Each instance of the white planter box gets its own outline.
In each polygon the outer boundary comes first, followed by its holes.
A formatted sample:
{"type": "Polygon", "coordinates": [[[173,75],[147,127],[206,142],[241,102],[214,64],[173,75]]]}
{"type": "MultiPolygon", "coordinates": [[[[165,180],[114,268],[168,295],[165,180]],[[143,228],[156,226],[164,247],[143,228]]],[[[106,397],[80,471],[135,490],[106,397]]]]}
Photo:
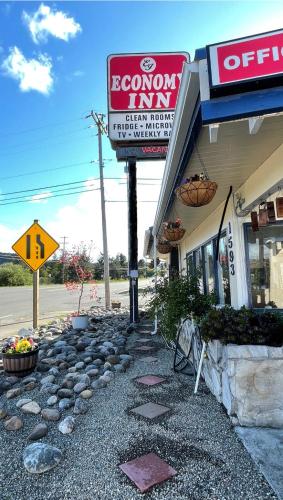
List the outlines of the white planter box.
{"type": "Polygon", "coordinates": [[[88,315],[81,315],[79,316],[72,316],[71,320],[73,329],[79,330],[83,330],[87,328],[88,326],[88,322],[89,318],[88,315]]]}
{"type": "Polygon", "coordinates": [[[208,343],[207,353],[208,355],[204,363],[203,373],[206,382],[211,391],[225,407],[235,423],[245,426],[255,426],[283,428],[283,347],[278,348],[266,346],[246,345],[229,345],[225,346],[216,341],[208,343]]]}

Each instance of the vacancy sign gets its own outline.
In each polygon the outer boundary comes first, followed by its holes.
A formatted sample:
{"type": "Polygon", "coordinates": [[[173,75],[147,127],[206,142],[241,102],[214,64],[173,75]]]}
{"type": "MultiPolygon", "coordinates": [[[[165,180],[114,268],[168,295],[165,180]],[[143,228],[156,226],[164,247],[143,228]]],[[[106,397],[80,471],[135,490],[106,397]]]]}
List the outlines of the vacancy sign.
{"type": "Polygon", "coordinates": [[[36,221],[15,243],[12,248],[30,268],[34,271],[40,268],[49,257],[59,248],[59,245],[36,221]]]}
{"type": "Polygon", "coordinates": [[[116,143],[152,143],[169,141],[184,63],[189,61],[189,55],[185,53],[152,53],[150,54],[129,54],[109,55],[108,60],[108,111],[109,115],[108,130],[110,140],[116,143]]]}
{"type": "Polygon", "coordinates": [[[283,30],[271,32],[223,43],[214,45],[208,46],[208,55],[210,70],[211,86],[213,87],[225,84],[230,84],[247,80],[256,80],[264,78],[283,74],[283,30]]]}

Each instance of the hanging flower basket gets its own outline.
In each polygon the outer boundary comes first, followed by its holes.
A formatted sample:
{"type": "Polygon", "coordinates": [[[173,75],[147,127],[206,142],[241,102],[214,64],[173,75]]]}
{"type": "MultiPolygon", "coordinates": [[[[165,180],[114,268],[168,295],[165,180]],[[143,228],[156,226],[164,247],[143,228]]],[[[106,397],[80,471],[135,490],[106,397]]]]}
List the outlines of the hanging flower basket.
{"type": "Polygon", "coordinates": [[[162,254],[166,254],[170,252],[172,249],[171,245],[168,242],[164,241],[165,242],[161,241],[163,242],[158,242],[157,247],[158,252],[162,254]]]}
{"type": "Polygon", "coordinates": [[[186,206],[198,207],[203,206],[209,203],[213,198],[215,194],[218,186],[216,182],[210,180],[201,175],[195,175],[194,177],[185,180],[175,191],[178,199],[186,206]]]}
{"type": "Polygon", "coordinates": [[[178,241],[183,237],[185,233],[185,229],[181,228],[165,228],[164,231],[164,237],[169,241],[178,241]]]}

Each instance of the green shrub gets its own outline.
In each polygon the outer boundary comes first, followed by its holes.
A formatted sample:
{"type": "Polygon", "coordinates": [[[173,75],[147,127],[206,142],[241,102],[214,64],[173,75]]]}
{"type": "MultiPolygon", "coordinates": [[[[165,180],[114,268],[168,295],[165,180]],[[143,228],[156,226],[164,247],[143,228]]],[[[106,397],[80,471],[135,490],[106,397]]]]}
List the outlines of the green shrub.
{"type": "Polygon", "coordinates": [[[27,268],[26,268],[19,264],[8,263],[0,265],[0,286],[14,286],[31,285],[33,280],[31,271],[27,268]]]}
{"type": "Polygon", "coordinates": [[[265,312],[263,313],[257,313],[253,310],[243,307],[238,310],[228,306],[221,309],[211,309],[200,322],[200,327],[201,335],[204,341],[219,340],[224,344],[232,343],[240,345],[247,344],[260,345],[279,346],[283,346],[283,317],[278,313],[265,312]]]}
{"type": "Polygon", "coordinates": [[[167,340],[175,340],[178,326],[181,319],[193,314],[196,319],[203,316],[212,306],[215,302],[215,298],[214,294],[206,295],[202,293],[201,288],[200,281],[198,273],[185,276],[170,278],[159,279],[156,288],[156,293],[152,293],[152,288],[147,289],[145,293],[150,293],[150,297],[147,304],[148,312],[152,318],[158,310],[159,323],[161,332],[167,340]]]}

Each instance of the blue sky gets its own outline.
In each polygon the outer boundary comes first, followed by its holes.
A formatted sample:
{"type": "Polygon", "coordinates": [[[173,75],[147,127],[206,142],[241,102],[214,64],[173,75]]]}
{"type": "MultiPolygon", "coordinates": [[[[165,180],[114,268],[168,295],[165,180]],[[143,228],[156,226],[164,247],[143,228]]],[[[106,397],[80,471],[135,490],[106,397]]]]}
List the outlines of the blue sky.
{"type": "MultiPolygon", "coordinates": [[[[279,2],[212,2],[102,2],[74,2],[0,2],[0,193],[6,193],[56,184],[79,181],[98,175],[98,166],[89,162],[98,158],[96,137],[93,129],[86,128],[91,122],[82,118],[92,109],[107,113],[106,84],[106,57],[112,53],[189,51],[193,59],[195,49],[210,43],[283,27],[283,5],[279,2]],[[21,68],[32,59],[47,68],[47,72],[38,83],[39,90],[29,88],[30,80],[22,82],[11,75],[12,56],[20,62],[21,68]],[[41,29],[39,13],[42,5],[49,17],[59,13],[64,17],[65,31],[56,25],[45,31],[41,29]]],[[[58,238],[65,234],[71,239],[95,239],[97,248],[101,248],[101,238],[99,204],[99,191],[86,195],[76,195],[55,198],[39,203],[28,203],[0,206],[1,251],[7,251],[13,240],[36,218],[58,238]]],[[[120,250],[126,251],[127,245],[125,237],[119,242],[117,227],[121,221],[126,226],[126,207],[119,204],[111,208],[108,204],[108,230],[110,241],[110,254],[120,250]]],[[[104,158],[113,160],[105,163],[105,177],[123,177],[123,165],[115,163],[115,156],[105,136],[104,141],[104,158]]],[[[126,197],[125,185],[110,180],[106,185],[108,197],[126,197]]],[[[140,222],[140,241],[145,228],[153,221],[155,204],[148,204],[140,222]]],[[[144,167],[139,167],[139,175],[161,177],[163,167],[153,163],[144,167]]],[[[140,198],[157,199],[159,186],[144,187],[140,186],[140,198]]]]}

